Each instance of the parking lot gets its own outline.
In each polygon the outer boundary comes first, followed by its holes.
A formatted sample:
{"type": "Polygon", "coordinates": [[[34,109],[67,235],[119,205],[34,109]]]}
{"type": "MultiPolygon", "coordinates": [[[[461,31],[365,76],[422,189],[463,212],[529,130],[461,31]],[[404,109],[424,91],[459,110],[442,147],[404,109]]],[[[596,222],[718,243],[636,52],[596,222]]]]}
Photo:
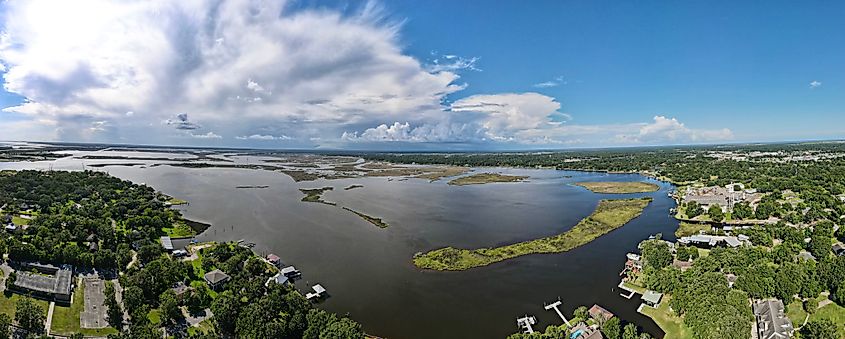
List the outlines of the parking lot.
{"type": "Polygon", "coordinates": [[[80,316],[80,324],[82,328],[103,328],[109,326],[106,319],[107,313],[104,304],[105,294],[104,296],[105,281],[94,278],[83,278],[84,298],[84,308],[80,316]]]}

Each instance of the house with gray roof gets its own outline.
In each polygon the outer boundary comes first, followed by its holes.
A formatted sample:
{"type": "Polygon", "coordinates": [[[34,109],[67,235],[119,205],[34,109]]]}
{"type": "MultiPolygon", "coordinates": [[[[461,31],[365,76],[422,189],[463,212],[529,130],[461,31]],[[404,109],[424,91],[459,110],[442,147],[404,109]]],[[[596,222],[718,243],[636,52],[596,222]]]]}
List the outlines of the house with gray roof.
{"type": "Polygon", "coordinates": [[[50,273],[35,273],[24,271],[18,271],[13,286],[14,289],[20,292],[32,295],[39,298],[57,302],[61,304],[70,304],[73,284],[72,281],[72,271],[65,269],[58,269],[50,273]]]}
{"type": "Polygon", "coordinates": [[[231,279],[231,277],[225,273],[218,269],[209,272],[204,275],[204,278],[208,285],[214,290],[216,290],[231,279]]]}
{"type": "Polygon", "coordinates": [[[784,339],[789,338],[794,334],[794,329],[790,319],[786,317],[782,301],[775,299],[768,299],[753,303],[753,312],[756,320],[758,339],[784,339]]]}

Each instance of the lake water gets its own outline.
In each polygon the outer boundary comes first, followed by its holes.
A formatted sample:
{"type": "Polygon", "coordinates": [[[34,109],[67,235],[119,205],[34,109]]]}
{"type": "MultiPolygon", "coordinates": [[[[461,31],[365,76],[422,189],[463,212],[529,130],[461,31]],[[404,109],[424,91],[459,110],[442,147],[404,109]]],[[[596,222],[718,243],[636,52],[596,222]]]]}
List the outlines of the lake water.
{"type": "MultiPolygon", "coordinates": [[[[282,173],[259,170],[213,168],[195,169],[165,166],[110,166],[95,169],[138,183],[144,183],[170,195],[190,201],[190,205],[179,207],[188,218],[213,224],[198,241],[223,241],[243,239],[256,244],[254,249],[261,254],[274,253],[303,272],[303,279],[296,282],[297,288],[305,292],[311,284],[321,283],[331,294],[319,307],[343,315],[347,314],[362,324],[367,333],[390,338],[501,338],[518,330],[514,319],[526,314],[537,316],[539,323],[535,329],[562,322],[555,313],[543,310],[544,303],[563,300],[562,312],[570,316],[576,306],[598,304],[655,335],[663,335],[654,323],[636,312],[638,298],[628,300],[621,297],[617,285],[627,252],[634,251],[640,241],[658,232],[671,240],[678,223],[668,213],[675,202],[666,196],[673,186],[637,175],[545,170],[498,168],[476,169],[529,176],[528,182],[459,186],[448,186],[445,180],[431,183],[427,180],[374,177],[296,182],[282,173]],[[561,254],[530,255],[479,268],[457,272],[426,271],[416,268],[411,261],[414,254],[446,246],[469,248],[495,246],[552,235],[565,231],[592,212],[600,199],[648,196],[655,198],[638,219],[584,246],[561,254]],[[661,185],[655,193],[620,195],[596,194],[571,184],[582,181],[648,181],[661,185]],[[323,196],[326,201],[338,202],[338,206],[301,202],[300,188],[317,188],[328,186],[335,187],[323,196]],[[391,225],[383,230],[338,207],[343,206],[380,218],[391,225]],[[237,189],[242,185],[270,185],[265,189],[237,189]],[[349,190],[342,189],[354,183],[365,187],[349,190]]],[[[46,168],[81,170],[81,160],[67,158],[49,162],[21,163],[0,163],[0,169],[46,168]]],[[[86,163],[119,163],[119,160],[86,161],[86,163]]]]}

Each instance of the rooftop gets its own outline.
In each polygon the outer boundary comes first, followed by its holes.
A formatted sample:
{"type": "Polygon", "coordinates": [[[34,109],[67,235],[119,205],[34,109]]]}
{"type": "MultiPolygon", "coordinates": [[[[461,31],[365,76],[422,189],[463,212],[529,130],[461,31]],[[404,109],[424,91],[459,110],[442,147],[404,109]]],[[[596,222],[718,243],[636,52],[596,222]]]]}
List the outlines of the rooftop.
{"type": "Polygon", "coordinates": [[[167,236],[163,236],[160,238],[162,246],[166,250],[173,250],[174,248],[171,238],[167,236]]]}
{"type": "Polygon", "coordinates": [[[660,301],[662,297],[662,293],[654,292],[656,291],[646,290],[644,294],[642,296],[642,300],[652,304],[658,304],[660,301]]]}
{"type": "Polygon", "coordinates": [[[217,284],[221,282],[223,282],[229,279],[230,277],[225,273],[218,269],[216,269],[212,271],[205,274],[204,277],[207,282],[211,284],[217,284]]]}
{"type": "Polygon", "coordinates": [[[17,278],[14,283],[16,286],[27,289],[40,292],[55,294],[69,295],[71,288],[71,280],[72,273],[68,270],[58,270],[55,275],[49,275],[20,271],[17,274],[17,278]]]}

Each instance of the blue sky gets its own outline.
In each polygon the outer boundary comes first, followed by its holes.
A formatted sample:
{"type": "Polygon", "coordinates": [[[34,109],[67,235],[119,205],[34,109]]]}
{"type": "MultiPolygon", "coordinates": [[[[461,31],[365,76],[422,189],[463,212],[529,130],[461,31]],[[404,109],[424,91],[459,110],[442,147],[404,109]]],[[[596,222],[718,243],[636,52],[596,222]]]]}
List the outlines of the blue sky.
{"type": "Polygon", "coordinates": [[[0,93],[0,125],[11,131],[10,139],[245,146],[280,148],[464,149],[526,149],[793,140],[842,138],[845,116],[845,2],[588,1],[480,2],[430,1],[350,2],[244,2],[233,0],[218,5],[200,0],[181,5],[140,5],[84,3],[65,9],[77,15],[56,20],[39,2],[3,6],[3,29],[7,37],[0,48],[0,59],[13,76],[4,77],[8,93],[0,93]],[[232,24],[236,18],[260,17],[249,24],[232,24]],[[82,21],[84,28],[65,32],[82,21]],[[107,18],[89,24],[93,15],[107,18]],[[31,102],[19,107],[23,95],[31,102]]]}

